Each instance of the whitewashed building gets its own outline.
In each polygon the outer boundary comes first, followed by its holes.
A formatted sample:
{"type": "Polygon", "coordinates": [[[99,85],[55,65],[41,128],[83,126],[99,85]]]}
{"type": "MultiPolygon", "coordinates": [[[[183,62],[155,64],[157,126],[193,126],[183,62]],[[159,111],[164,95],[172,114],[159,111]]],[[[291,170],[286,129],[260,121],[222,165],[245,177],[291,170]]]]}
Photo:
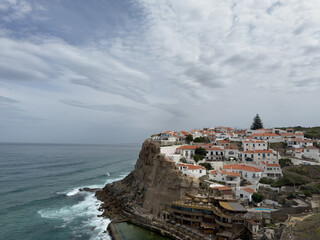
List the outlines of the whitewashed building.
{"type": "Polygon", "coordinates": [[[243,164],[229,164],[223,166],[223,169],[226,170],[234,172],[239,172],[241,178],[245,179],[253,184],[254,184],[258,183],[263,174],[263,170],[256,167],[250,166],[243,164]]]}
{"type": "Polygon", "coordinates": [[[198,165],[186,164],[182,163],[178,163],[177,165],[179,170],[184,174],[185,174],[198,178],[203,176],[206,175],[206,169],[202,166],[198,165]]]}

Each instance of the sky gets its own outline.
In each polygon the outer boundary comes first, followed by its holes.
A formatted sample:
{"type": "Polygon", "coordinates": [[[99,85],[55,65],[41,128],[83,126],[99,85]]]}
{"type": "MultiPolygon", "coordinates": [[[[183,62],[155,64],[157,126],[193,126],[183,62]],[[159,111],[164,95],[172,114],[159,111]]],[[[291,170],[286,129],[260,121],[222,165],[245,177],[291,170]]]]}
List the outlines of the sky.
{"type": "Polygon", "coordinates": [[[165,0],[161,1],[147,0],[0,0],[0,142],[87,143],[119,143],[140,142],[152,134],[167,130],[190,130],[196,128],[223,126],[238,128],[249,128],[255,115],[259,114],[265,127],[286,126],[320,126],[320,2],[316,0],[303,1],[299,0],[280,1],[268,0],[165,0]]]}

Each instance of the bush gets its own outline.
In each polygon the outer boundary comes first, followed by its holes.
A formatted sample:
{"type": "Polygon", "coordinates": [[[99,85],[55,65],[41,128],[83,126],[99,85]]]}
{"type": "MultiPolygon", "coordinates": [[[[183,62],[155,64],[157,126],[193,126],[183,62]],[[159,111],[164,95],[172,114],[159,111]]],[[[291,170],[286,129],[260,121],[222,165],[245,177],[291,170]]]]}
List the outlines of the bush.
{"type": "Polygon", "coordinates": [[[274,182],[270,184],[271,187],[275,187],[290,186],[296,186],[303,185],[311,182],[310,181],[307,177],[296,175],[297,174],[293,175],[286,173],[284,173],[284,176],[274,182]]]}
{"type": "Polygon", "coordinates": [[[180,162],[185,163],[187,163],[187,161],[185,157],[181,157],[183,158],[180,158],[180,162]]]}
{"type": "Polygon", "coordinates": [[[191,135],[187,135],[185,139],[187,141],[185,142],[191,143],[189,142],[193,141],[193,136],[191,135]]]}
{"type": "Polygon", "coordinates": [[[193,158],[195,162],[197,162],[203,159],[205,157],[201,155],[194,155],[193,158]]]}
{"type": "Polygon", "coordinates": [[[254,193],[253,192],[252,197],[253,202],[258,203],[262,201],[263,200],[263,196],[261,194],[257,193],[254,193]]]}
{"type": "Polygon", "coordinates": [[[198,165],[200,165],[206,168],[207,171],[208,169],[208,171],[212,169],[212,167],[210,163],[201,163],[198,165]]]}
{"type": "Polygon", "coordinates": [[[197,155],[206,156],[207,152],[206,149],[202,148],[203,147],[199,147],[195,149],[195,154],[197,155]]]}
{"type": "Polygon", "coordinates": [[[275,182],[273,181],[275,180],[270,179],[266,177],[264,177],[260,179],[259,183],[265,184],[269,184],[269,185],[275,182]]]}
{"type": "Polygon", "coordinates": [[[279,164],[281,167],[282,168],[286,166],[290,166],[294,164],[292,163],[291,159],[285,158],[283,158],[279,160],[279,164]]]}
{"type": "Polygon", "coordinates": [[[198,137],[194,139],[194,142],[205,142],[205,139],[202,137],[198,137]]]}

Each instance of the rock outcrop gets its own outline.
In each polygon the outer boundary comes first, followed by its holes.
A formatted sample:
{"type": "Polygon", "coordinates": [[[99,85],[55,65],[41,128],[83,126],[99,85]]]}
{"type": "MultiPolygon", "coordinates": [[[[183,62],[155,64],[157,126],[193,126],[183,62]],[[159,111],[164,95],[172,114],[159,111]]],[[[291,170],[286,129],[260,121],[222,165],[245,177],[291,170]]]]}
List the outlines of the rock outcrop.
{"type": "Polygon", "coordinates": [[[113,218],[119,215],[124,210],[129,213],[142,214],[152,214],[156,216],[159,215],[160,211],[170,205],[171,202],[183,198],[187,192],[192,193],[197,193],[199,185],[198,179],[183,175],[177,168],[174,162],[160,154],[160,146],[156,143],[146,140],[143,144],[135,168],[127,177],[120,181],[108,184],[101,190],[96,192],[97,198],[103,202],[102,207],[104,210],[104,216],[113,218]]]}

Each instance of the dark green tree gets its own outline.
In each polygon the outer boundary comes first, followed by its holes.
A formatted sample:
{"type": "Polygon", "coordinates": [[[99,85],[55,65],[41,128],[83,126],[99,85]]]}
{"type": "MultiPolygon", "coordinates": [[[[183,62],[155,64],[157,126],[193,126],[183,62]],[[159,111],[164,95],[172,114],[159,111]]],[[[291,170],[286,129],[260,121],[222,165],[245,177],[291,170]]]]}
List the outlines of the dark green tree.
{"type": "Polygon", "coordinates": [[[257,193],[253,193],[252,196],[252,200],[257,203],[261,202],[263,200],[263,196],[261,194],[257,193]]]}
{"type": "Polygon", "coordinates": [[[251,130],[255,130],[263,128],[263,124],[260,118],[259,114],[256,114],[256,115],[253,120],[253,122],[251,126],[251,130]]]}
{"type": "Polygon", "coordinates": [[[197,155],[206,156],[207,152],[206,149],[202,148],[203,147],[199,147],[195,149],[195,154],[197,155]]]}
{"type": "Polygon", "coordinates": [[[191,143],[189,142],[193,141],[193,136],[191,135],[187,135],[185,140],[187,141],[185,142],[191,143]]]}

